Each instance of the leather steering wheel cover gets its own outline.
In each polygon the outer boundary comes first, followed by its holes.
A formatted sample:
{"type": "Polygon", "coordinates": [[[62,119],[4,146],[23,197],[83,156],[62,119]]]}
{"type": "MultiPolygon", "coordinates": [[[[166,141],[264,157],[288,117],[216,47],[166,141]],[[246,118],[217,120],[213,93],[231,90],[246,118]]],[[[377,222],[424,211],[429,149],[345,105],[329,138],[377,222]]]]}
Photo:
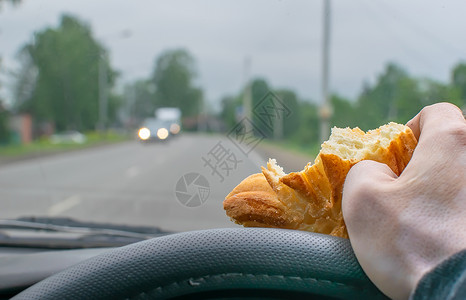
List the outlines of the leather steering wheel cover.
{"type": "Polygon", "coordinates": [[[299,292],[348,299],[387,299],[370,281],[358,263],[348,240],[336,237],[300,231],[262,228],[226,228],[179,233],[152,239],[112,250],[82,262],[50,277],[34,285],[17,295],[14,299],[95,299],[154,298],[161,299],[194,294],[209,291],[244,289],[262,289],[282,291],[299,292]]]}

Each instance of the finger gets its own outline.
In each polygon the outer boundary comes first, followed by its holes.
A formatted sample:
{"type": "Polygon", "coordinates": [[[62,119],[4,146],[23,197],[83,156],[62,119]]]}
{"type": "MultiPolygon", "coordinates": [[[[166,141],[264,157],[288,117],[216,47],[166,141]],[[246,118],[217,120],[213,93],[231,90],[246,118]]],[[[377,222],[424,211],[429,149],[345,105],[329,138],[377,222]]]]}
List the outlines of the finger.
{"type": "Polygon", "coordinates": [[[410,127],[413,133],[417,140],[419,140],[420,132],[420,128],[419,123],[420,117],[422,110],[418,114],[406,123],[406,126],[410,127]]]}
{"type": "Polygon", "coordinates": [[[419,142],[422,131],[426,130],[435,129],[439,129],[439,124],[449,125],[453,125],[457,123],[465,124],[465,120],[462,111],[456,106],[452,104],[448,103],[438,103],[426,107],[421,110],[415,117],[408,121],[406,125],[411,128],[411,130],[419,142]]]}
{"type": "Polygon", "coordinates": [[[351,227],[353,221],[357,221],[359,218],[359,213],[366,210],[365,208],[370,203],[377,201],[376,198],[382,194],[382,191],[387,184],[396,180],[397,176],[386,164],[384,164],[369,160],[364,160],[352,167],[348,173],[344,184],[342,200],[342,210],[344,218],[348,226],[348,232],[353,231],[351,227]]]}
{"type": "Polygon", "coordinates": [[[410,288],[407,284],[407,280],[398,280],[404,276],[398,274],[401,268],[393,262],[390,250],[386,251],[384,239],[390,240],[394,235],[390,233],[394,225],[393,214],[393,209],[397,207],[397,199],[390,192],[397,177],[387,165],[371,161],[361,161],[349,170],[344,186],[342,201],[342,210],[351,245],[361,267],[374,284],[385,294],[394,297],[401,295],[406,299],[409,294],[410,288]]]}
{"type": "Polygon", "coordinates": [[[457,107],[448,103],[438,103],[424,108],[421,112],[410,121],[407,124],[412,130],[418,141],[416,148],[410,161],[401,175],[404,178],[416,178],[423,172],[432,172],[441,173],[448,169],[447,164],[455,161],[455,157],[462,153],[457,149],[463,149],[463,143],[466,132],[466,121],[463,116],[462,111],[457,107]]]}

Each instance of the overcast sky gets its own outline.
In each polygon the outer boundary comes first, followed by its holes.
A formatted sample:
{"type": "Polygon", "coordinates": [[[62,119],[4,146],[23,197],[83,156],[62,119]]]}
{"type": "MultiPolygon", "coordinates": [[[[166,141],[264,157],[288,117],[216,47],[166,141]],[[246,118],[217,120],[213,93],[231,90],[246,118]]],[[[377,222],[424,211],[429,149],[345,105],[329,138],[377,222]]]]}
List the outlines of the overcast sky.
{"type": "MultiPolygon", "coordinates": [[[[155,59],[163,50],[181,47],[187,48],[196,59],[199,74],[198,83],[204,90],[207,99],[211,104],[218,103],[222,95],[237,94],[244,82],[244,58],[251,57],[250,77],[262,76],[275,88],[290,88],[296,91],[301,98],[320,101],[322,20],[323,1],[300,1],[296,0],[270,1],[187,1],[59,0],[23,0],[22,4],[16,7],[4,4],[0,12],[0,55],[3,60],[2,68],[3,95],[11,82],[5,75],[5,70],[13,70],[18,67],[15,55],[20,47],[31,39],[33,32],[48,26],[57,26],[61,14],[70,13],[89,23],[96,38],[102,41],[110,51],[112,65],[123,74],[121,82],[148,77],[153,69],[155,59]]],[[[447,83],[452,66],[466,58],[466,1],[462,0],[369,0],[337,1],[332,2],[332,16],[330,86],[332,91],[354,99],[360,91],[364,81],[373,82],[388,61],[394,61],[405,67],[411,75],[422,77],[430,77],[447,83]]]]}

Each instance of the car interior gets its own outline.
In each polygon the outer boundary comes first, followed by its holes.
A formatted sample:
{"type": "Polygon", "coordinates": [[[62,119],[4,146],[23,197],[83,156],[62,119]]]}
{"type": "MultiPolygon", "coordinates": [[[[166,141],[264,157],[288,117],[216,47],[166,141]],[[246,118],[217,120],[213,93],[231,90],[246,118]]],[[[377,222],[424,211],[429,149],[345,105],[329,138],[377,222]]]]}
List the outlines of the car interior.
{"type": "Polygon", "coordinates": [[[461,1],[415,1],[361,0],[342,2],[328,0],[238,1],[189,0],[159,1],[0,0],[0,299],[389,299],[368,279],[352,249],[350,239],[294,229],[254,227],[239,226],[225,214],[223,200],[244,178],[261,170],[274,157],[287,172],[300,171],[317,156],[332,127],[372,129],[392,121],[404,124],[423,107],[447,98],[466,112],[465,3],[461,1]]]}

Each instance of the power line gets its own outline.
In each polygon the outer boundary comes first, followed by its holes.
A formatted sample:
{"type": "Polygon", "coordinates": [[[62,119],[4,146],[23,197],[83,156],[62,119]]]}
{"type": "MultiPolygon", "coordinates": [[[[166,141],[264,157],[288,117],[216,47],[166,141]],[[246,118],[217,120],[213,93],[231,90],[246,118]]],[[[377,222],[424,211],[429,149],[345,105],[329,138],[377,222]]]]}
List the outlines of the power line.
{"type": "Polygon", "coordinates": [[[377,1],[371,1],[376,5],[383,6],[385,12],[391,15],[393,18],[403,22],[410,27],[412,31],[424,36],[434,45],[438,47],[442,47],[449,48],[449,50],[455,52],[455,53],[460,52],[464,52],[464,50],[459,48],[447,41],[433,33],[429,31],[424,27],[419,25],[410,18],[405,15],[398,10],[381,0],[377,1]],[[432,42],[433,40],[438,42],[432,42]]]}
{"type": "Polygon", "coordinates": [[[387,23],[382,21],[382,19],[374,15],[377,14],[385,18],[388,16],[384,13],[377,12],[378,8],[370,7],[375,1],[368,1],[365,3],[370,3],[370,5],[363,6],[363,7],[371,11],[367,15],[371,17],[373,23],[377,25],[377,27],[396,40],[397,40],[398,44],[403,51],[414,60],[420,61],[423,65],[427,65],[432,68],[436,67],[432,64],[432,60],[427,58],[423,52],[419,51],[414,47],[408,43],[398,34],[393,31],[387,24],[387,23]]]}

